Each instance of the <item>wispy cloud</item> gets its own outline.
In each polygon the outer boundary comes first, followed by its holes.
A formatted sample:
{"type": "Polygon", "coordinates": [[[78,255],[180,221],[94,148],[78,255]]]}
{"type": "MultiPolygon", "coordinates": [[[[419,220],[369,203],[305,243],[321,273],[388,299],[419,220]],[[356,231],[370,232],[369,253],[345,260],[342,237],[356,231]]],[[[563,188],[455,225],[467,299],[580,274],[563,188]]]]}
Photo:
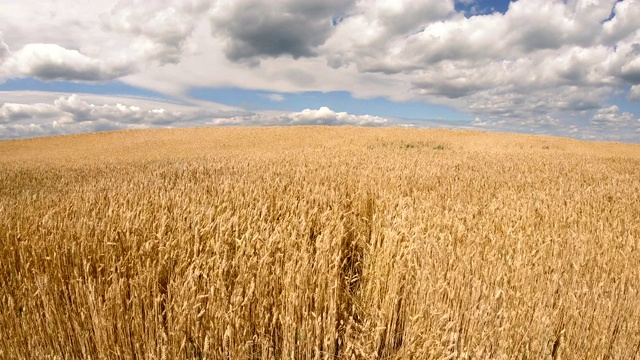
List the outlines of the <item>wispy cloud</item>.
{"type": "Polygon", "coordinates": [[[276,102],[280,102],[285,100],[285,98],[282,94],[278,94],[272,93],[273,94],[268,94],[263,96],[270,100],[276,102]]]}

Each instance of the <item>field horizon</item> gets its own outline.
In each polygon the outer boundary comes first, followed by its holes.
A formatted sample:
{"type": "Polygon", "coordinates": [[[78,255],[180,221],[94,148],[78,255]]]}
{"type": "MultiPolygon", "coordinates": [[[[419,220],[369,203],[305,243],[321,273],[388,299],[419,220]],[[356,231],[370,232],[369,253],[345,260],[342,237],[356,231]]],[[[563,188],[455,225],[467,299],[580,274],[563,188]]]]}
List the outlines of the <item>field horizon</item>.
{"type": "MultiPolygon", "coordinates": [[[[230,145],[237,147],[242,144],[229,142],[224,136],[238,136],[244,134],[295,133],[299,132],[306,135],[317,130],[331,134],[347,133],[352,136],[370,140],[371,135],[375,138],[377,133],[389,133],[402,142],[402,137],[408,134],[429,138],[446,136],[455,144],[456,140],[469,139],[473,140],[475,146],[486,147],[496,140],[507,147],[500,150],[533,150],[538,147],[547,150],[554,144],[558,150],[573,152],[590,152],[597,150],[613,154],[636,157],[640,144],[625,142],[597,140],[585,140],[553,135],[516,133],[512,132],[493,132],[474,129],[422,128],[410,128],[398,126],[380,127],[368,127],[345,125],[300,125],[298,126],[241,126],[139,129],[111,130],[85,133],[52,135],[37,137],[0,140],[0,156],[25,156],[26,154],[16,150],[16,146],[24,150],[31,149],[37,154],[38,146],[50,146],[55,148],[46,151],[60,157],[65,153],[70,154],[70,150],[82,148],[96,156],[104,156],[99,151],[110,150],[109,146],[114,144],[123,145],[129,149],[137,151],[142,156],[148,155],[147,149],[135,146],[143,142],[173,142],[171,146],[197,154],[205,154],[207,150],[219,150],[221,146],[230,145]],[[208,140],[224,140],[220,145],[202,142],[208,136],[212,137],[208,140]],[[197,148],[194,146],[205,144],[211,148],[197,148]],[[192,139],[192,144],[180,143],[192,139]],[[57,154],[55,147],[63,146],[57,154]],[[100,146],[108,147],[103,150],[100,146]]],[[[171,156],[169,147],[163,150],[153,149],[164,155],[171,156]]],[[[320,144],[312,141],[304,146],[320,144]]]]}
{"type": "Polygon", "coordinates": [[[640,144],[583,141],[552,136],[484,132],[472,130],[304,126],[296,127],[239,127],[127,130],[0,141],[0,329],[0,358],[91,359],[242,359],[246,358],[381,359],[538,359],[639,358],[640,347],[640,144]]]}

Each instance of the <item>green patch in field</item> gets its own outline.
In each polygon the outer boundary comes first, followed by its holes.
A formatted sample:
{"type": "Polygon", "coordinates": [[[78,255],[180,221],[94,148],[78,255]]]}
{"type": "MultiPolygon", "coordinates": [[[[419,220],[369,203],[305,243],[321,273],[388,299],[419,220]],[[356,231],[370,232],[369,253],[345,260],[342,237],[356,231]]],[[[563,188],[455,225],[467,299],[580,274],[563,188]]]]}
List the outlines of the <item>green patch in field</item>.
{"type": "Polygon", "coordinates": [[[392,149],[395,148],[399,148],[405,150],[412,150],[416,149],[423,150],[446,150],[450,148],[446,145],[439,142],[419,140],[417,141],[408,141],[404,140],[396,141],[386,141],[378,140],[375,145],[369,145],[367,149],[373,149],[377,147],[388,148],[392,149]]]}

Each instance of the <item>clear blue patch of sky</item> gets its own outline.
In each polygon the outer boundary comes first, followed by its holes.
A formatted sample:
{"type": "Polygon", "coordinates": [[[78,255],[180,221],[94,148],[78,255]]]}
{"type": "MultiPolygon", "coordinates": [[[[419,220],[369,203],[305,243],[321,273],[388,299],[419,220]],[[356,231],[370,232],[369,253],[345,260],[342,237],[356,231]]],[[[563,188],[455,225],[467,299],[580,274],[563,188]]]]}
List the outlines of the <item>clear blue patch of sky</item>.
{"type": "Polygon", "coordinates": [[[617,93],[613,93],[609,98],[610,104],[614,104],[618,106],[621,112],[628,112],[633,113],[636,117],[640,119],[640,102],[636,101],[632,101],[628,99],[629,92],[630,90],[630,86],[626,86],[623,92],[617,93]]]}
{"type": "Polygon", "coordinates": [[[504,14],[507,10],[510,2],[515,2],[515,0],[479,0],[471,1],[455,0],[455,11],[462,12],[468,17],[475,15],[479,15],[490,14],[495,12],[499,12],[504,14]]]}
{"type": "Polygon", "coordinates": [[[254,111],[264,110],[299,111],[306,109],[316,109],[325,106],[336,112],[346,112],[357,115],[372,115],[384,117],[409,119],[413,120],[428,119],[459,120],[470,121],[470,117],[445,106],[434,105],[418,102],[395,102],[382,97],[365,99],[355,98],[347,91],[324,92],[315,91],[298,93],[276,93],[272,92],[237,88],[194,88],[188,93],[192,97],[238,107],[254,111]]]}
{"type": "Polygon", "coordinates": [[[39,91],[52,92],[81,93],[119,96],[127,96],[147,98],[163,100],[169,100],[167,97],[160,93],[155,92],[151,90],[131,86],[119,81],[112,81],[100,83],[85,83],[65,81],[43,81],[33,78],[12,78],[0,84],[0,91],[39,91]]]}

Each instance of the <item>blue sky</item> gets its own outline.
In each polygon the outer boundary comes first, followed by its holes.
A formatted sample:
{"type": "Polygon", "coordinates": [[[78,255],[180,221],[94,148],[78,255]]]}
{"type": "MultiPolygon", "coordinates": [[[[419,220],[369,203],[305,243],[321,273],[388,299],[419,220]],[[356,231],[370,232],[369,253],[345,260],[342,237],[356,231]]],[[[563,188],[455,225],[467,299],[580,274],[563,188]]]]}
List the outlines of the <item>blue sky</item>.
{"type": "MultiPolygon", "coordinates": [[[[290,111],[294,112],[306,109],[315,109],[329,105],[332,110],[359,115],[372,115],[410,120],[459,120],[470,121],[470,117],[447,106],[436,105],[415,101],[395,102],[383,97],[367,98],[355,98],[347,91],[333,91],[329,92],[313,91],[308,91],[296,93],[285,93],[239,88],[215,87],[197,87],[189,90],[189,98],[214,102],[253,111],[270,110],[290,111]]],[[[43,81],[32,78],[19,78],[7,80],[0,85],[0,91],[41,91],[61,93],[80,93],[136,97],[166,101],[184,102],[151,90],[129,85],[120,81],[112,81],[97,83],[83,83],[68,81],[43,81]]]]}
{"type": "Polygon", "coordinates": [[[475,15],[484,14],[489,14],[495,12],[503,13],[503,14],[507,11],[510,1],[506,0],[485,0],[481,1],[455,1],[455,10],[464,13],[468,17],[475,15]]]}
{"type": "Polygon", "coordinates": [[[367,114],[386,117],[400,118],[412,120],[433,119],[469,120],[467,116],[448,107],[428,104],[420,102],[394,102],[383,97],[365,98],[355,98],[347,91],[334,91],[330,92],[310,91],[298,93],[282,93],[234,88],[193,88],[189,94],[195,98],[212,101],[256,111],[266,110],[300,111],[310,108],[314,109],[329,105],[332,110],[359,115],[367,114]]]}
{"type": "Polygon", "coordinates": [[[29,77],[27,78],[18,78],[8,79],[0,84],[0,91],[37,91],[56,92],[83,93],[109,95],[141,97],[168,100],[167,96],[149,89],[132,86],[117,80],[105,82],[95,83],[64,81],[44,81],[29,77]]]}
{"type": "Polygon", "coordinates": [[[233,125],[343,124],[369,126],[431,126],[558,135],[583,139],[640,142],[640,4],[637,0],[607,1],[572,0],[524,1],[438,0],[334,0],[312,3],[300,0],[222,0],[215,2],[205,0],[119,1],[65,3],[8,0],[0,3],[0,139],[116,129],[233,125]]]}

